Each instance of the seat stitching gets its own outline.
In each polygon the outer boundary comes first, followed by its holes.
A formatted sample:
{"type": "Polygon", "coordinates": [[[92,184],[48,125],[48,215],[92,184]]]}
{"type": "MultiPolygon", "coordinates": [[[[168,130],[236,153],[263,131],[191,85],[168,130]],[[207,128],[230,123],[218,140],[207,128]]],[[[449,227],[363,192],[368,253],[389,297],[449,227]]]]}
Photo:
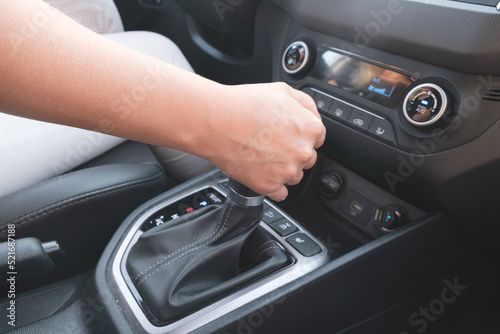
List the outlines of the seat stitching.
{"type": "Polygon", "coordinates": [[[160,173],[150,177],[140,180],[134,181],[117,186],[116,185],[99,189],[86,194],[81,194],[59,202],[51,205],[47,207],[25,215],[11,222],[5,223],[0,231],[0,234],[7,230],[7,225],[11,224],[15,224],[17,227],[48,214],[66,207],[71,206],[80,202],[84,201],[107,194],[115,191],[119,191],[128,188],[137,186],[154,180],[164,176],[160,173]],[[27,219],[25,218],[35,214],[36,215],[27,219]]]}

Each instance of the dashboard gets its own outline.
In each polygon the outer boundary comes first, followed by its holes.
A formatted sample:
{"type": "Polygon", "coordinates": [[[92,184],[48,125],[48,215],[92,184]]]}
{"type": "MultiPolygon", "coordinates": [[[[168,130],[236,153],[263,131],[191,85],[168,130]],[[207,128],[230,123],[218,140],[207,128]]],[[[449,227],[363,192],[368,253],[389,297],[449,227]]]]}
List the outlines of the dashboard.
{"type": "Polygon", "coordinates": [[[497,75],[500,62],[492,55],[500,49],[500,43],[493,36],[498,28],[500,12],[494,7],[453,1],[372,1],[368,8],[363,1],[342,1],[309,3],[305,1],[275,1],[264,10],[276,19],[269,31],[273,47],[273,80],[286,82],[312,96],[327,128],[327,143],[322,151],[329,158],[389,193],[424,211],[443,210],[450,213],[460,221],[485,248],[498,250],[496,239],[500,232],[495,223],[497,213],[492,203],[498,199],[495,190],[499,180],[495,171],[499,164],[500,79],[497,75]]]}
{"type": "MultiPolygon", "coordinates": [[[[244,247],[243,262],[254,268],[260,266],[261,248],[269,242],[289,255],[276,271],[259,273],[219,294],[207,295],[178,314],[164,314],[163,303],[147,304],[157,296],[161,297],[171,272],[156,276],[152,294],[143,294],[128,258],[149,235],[198,220],[205,229],[205,220],[196,218],[220,205],[226,195],[234,192],[221,171],[214,170],[182,183],[145,202],[138,194],[97,200],[98,215],[119,204],[132,211],[119,227],[110,225],[106,214],[98,231],[111,230],[114,234],[94,267],[78,267],[78,276],[73,271],[47,285],[21,292],[16,303],[20,323],[15,333],[52,332],[72,332],[143,333],[433,333],[499,333],[500,324],[500,268],[498,261],[500,230],[498,207],[500,197],[500,7],[498,0],[181,0],[115,0],[126,29],[159,32],[178,45],[197,73],[224,84],[282,81],[312,97],[327,129],[326,142],[318,151],[318,160],[298,185],[289,187],[289,197],[280,203],[265,199],[259,229],[270,239],[256,249],[244,247]]],[[[207,273],[208,280],[228,282],[223,274],[227,259],[208,263],[208,242],[187,229],[186,234],[196,239],[180,257],[200,249],[201,270],[189,272],[186,293],[204,293],[213,285],[197,279],[207,273]]],[[[114,159],[138,159],[138,142],[99,158],[98,163],[107,164],[114,159]]],[[[160,261],[153,255],[148,272],[177,253],[164,254],[163,246],[170,247],[171,237],[158,241],[160,261]]],[[[77,233],[83,244],[89,240],[95,243],[95,229],[91,229],[88,239],[77,233]]],[[[78,211],[66,211],[78,221],[89,220],[78,211]]],[[[44,285],[36,275],[27,279],[44,285]]],[[[116,172],[122,162],[110,166],[116,172]]],[[[144,144],[148,161],[151,153],[144,144]]]]}

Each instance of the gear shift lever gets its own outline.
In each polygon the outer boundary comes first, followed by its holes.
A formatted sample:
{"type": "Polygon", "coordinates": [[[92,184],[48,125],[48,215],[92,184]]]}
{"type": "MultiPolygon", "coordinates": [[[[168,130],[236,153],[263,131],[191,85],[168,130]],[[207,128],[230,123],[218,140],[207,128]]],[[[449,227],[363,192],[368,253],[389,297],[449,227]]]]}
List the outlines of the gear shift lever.
{"type": "Polygon", "coordinates": [[[164,324],[175,320],[194,311],[209,302],[250,282],[286,266],[291,263],[291,259],[281,246],[265,232],[257,228],[262,218],[264,196],[258,194],[234,180],[230,180],[227,199],[224,203],[203,208],[145,232],[131,249],[127,262],[127,271],[148,309],[158,324],[164,324]]]}
{"type": "Polygon", "coordinates": [[[228,240],[247,231],[252,230],[259,224],[261,217],[262,219],[263,206],[262,206],[265,196],[259,194],[253,191],[244,185],[230,178],[228,185],[228,193],[226,201],[226,204],[233,202],[245,208],[248,215],[250,211],[260,218],[254,220],[240,219],[227,220],[226,228],[216,240],[211,244],[219,244],[228,240]]]}
{"type": "Polygon", "coordinates": [[[250,189],[244,185],[230,178],[228,185],[229,189],[228,197],[240,205],[253,207],[254,206],[260,206],[263,202],[265,196],[259,194],[250,189]]]}

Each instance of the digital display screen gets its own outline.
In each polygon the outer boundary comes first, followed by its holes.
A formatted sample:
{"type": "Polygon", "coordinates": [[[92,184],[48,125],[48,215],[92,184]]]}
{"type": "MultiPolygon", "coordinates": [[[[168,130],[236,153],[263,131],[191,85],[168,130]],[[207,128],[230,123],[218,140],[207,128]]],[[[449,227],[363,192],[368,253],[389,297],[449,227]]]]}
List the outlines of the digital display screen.
{"type": "Polygon", "coordinates": [[[319,49],[317,62],[311,73],[312,76],[324,82],[367,99],[397,110],[403,93],[413,82],[410,76],[385,68],[362,61],[346,55],[329,50],[323,49],[319,49]]]}

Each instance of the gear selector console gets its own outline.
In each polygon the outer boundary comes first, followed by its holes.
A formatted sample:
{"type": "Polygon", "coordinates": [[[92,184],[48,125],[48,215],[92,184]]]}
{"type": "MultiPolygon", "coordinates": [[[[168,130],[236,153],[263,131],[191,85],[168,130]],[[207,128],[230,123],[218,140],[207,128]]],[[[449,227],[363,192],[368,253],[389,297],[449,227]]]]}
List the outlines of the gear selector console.
{"type": "Polygon", "coordinates": [[[138,327],[136,332],[157,333],[183,333],[191,331],[275,290],[325,264],[329,257],[325,248],[316,238],[264,197],[254,193],[217,171],[197,181],[189,191],[167,193],[138,209],[138,214],[131,221],[131,226],[114,257],[111,277],[126,312],[137,320],[129,322],[138,327]]]}

